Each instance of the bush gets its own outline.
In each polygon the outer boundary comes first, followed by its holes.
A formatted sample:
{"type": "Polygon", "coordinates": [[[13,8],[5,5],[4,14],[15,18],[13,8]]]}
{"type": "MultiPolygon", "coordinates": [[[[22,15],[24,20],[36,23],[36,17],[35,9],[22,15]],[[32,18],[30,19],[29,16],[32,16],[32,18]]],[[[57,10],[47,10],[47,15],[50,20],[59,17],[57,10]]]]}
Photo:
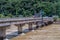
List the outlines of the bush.
{"type": "Polygon", "coordinates": [[[56,22],[57,21],[59,17],[57,16],[53,16],[54,22],[56,22]]]}

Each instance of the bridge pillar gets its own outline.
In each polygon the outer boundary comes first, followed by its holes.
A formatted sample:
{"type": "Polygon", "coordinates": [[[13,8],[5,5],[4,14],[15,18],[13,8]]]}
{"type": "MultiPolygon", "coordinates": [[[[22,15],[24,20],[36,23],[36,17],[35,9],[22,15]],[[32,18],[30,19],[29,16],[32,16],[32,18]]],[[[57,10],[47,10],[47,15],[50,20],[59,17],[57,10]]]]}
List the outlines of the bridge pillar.
{"type": "Polygon", "coordinates": [[[18,27],[18,34],[22,33],[22,26],[21,23],[18,27]]]}
{"type": "Polygon", "coordinates": [[[40,22],[36,22],[36,28],[38,28],[40,24],[38,23],[40,22]]]}
{"type": "Polygon", "coordinates": [[[46,27],[48,24],[48,22],[43,23],[45,24],[46,27]]]}
{"type": "Polygon", "coordinates": [[[27,24],[29,25],[29,30],[32,30],[32,23],[27,24]]]}
{"type": "Polygon", "coordinates": [[[16,24],[16,25],[18,28],[18,34],[22,33],[22,28],[23,24],[16,24]]]}
{"type": "Polygon", "coordinates": [[[0,40],[4,40],[6,37],[6,27],[0,27],[0,40]]]}

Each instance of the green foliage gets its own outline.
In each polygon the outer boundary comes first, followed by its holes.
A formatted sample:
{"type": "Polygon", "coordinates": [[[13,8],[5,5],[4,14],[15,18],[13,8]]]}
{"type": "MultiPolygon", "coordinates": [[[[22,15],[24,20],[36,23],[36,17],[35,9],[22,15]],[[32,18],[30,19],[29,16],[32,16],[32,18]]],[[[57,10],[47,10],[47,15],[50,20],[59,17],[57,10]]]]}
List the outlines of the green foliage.
{"type": "Polygon", "coordinates": [[[37,13],[39,13],[40,10],[43,9],[45,13],[44,16],[49,16],[56,15],[60,16],[60,0],[0,0],[0,18],[3,17],[1,18],[6,17],[19,17],[21,15],[24,17],[28,17],[34,15],[35,11],[37,13]]]}
{"type": "Polygon", "coordinates": [[[53,16],[54,21],[56,21],[60,18],[59,17],[55,15],[56,16],[53,16]]]}
{"type": "Polygon", "coordinates": [[[4,18],[4,15],[0,14],[0,18],[4,18]]]}

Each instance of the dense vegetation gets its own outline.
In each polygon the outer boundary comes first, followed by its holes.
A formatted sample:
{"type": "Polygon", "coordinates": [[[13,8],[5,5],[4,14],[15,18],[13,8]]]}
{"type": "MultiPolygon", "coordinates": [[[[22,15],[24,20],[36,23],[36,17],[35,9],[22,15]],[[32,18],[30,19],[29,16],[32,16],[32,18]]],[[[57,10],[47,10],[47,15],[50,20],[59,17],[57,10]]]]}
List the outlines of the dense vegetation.
{"type": "Polygon", "coordinates": [[[43,9],[45,13],[44,12],[44,16],[49,16],[56,15],[60,16],[60,0],[0,0],[0,18],[9,17],[18,17],[22,16],[26,17],[34,15],[34,13],[38,13],[37,14],[39,13],[41,9],[43,9]]]}

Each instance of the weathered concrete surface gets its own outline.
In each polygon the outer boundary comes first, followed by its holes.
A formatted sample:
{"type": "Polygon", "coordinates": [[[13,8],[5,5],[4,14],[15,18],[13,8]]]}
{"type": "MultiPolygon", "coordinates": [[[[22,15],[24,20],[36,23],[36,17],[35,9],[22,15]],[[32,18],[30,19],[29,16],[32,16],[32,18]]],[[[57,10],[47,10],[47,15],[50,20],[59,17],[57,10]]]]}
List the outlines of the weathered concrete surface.
{"type": "Polygon", "coordinates": [[[42,28],[37,29],[39,30],[32,31],[30,32],[25,35],[21,36],[21,35],[11,39],[12,40],[60,40],[60,24],[54,24],[50,25],[46,27],[46,26],[42,28]]]}
{"type": "Polygon", "coordinates": [[[0,37],[5,37],[6,35],[6,27],[2,27],[1,29],[0,27],[0,37]]]}

